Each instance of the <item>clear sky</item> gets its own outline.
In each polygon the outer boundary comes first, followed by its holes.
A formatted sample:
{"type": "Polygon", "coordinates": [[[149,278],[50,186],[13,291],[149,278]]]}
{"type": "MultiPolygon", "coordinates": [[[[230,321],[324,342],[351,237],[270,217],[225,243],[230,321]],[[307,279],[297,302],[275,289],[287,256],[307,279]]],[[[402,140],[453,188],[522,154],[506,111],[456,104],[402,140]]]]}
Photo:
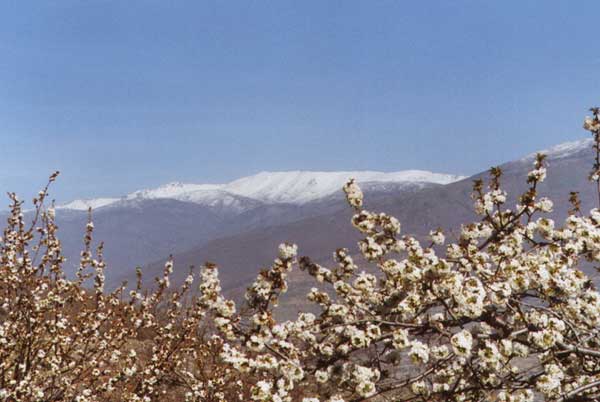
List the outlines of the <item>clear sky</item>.
{"type": "Polygon", "coordinates": [[[64,172],[53,193],[58,200],[120,194],[173,181],[221,182],[266,170],[337,170],[364,169],[390,171],[415,168],[468,175],[548,146],[586,136],[580,126],[588,107],[600,103],[599,1],[589,1],[279,1],[60,1],[2,1],[0,12],[0,191],[14,190],[29,198],[43,184],[46,176],[56,168],[64,172]]]}

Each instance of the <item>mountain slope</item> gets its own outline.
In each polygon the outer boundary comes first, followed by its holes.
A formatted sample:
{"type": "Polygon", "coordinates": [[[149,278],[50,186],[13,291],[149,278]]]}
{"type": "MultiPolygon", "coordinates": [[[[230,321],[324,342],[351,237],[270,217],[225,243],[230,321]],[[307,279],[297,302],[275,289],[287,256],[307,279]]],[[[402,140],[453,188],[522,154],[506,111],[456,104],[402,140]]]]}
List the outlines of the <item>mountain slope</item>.
{"type": "MultiPolygon", "coordinates": [[[[159,241],[165,237],[151,237],[152,228],[144,226],[146,234],[118,240],[127,244],[135,243],[136,239],[155,238],[152,250],[152,255],[162,252],[158,260],[163,261],[172,253],[177,254],[189,249],[195,249],[211,243],[222,244],[219,239],[229,239],[249,233],[267,234],[282,226],[291,225],[295,222],[302,222],[308,218],[334,214],[345,209],[343,193],[340,189],[337,193],[319,200],[300,205],[283,203],[271,204],[262,204],[252,209],[226,219],[219,217],[214,227],[210,221],[196,227],[194,233],[194,225],[198,222],[193,220],[185,224],[175,221],[169,226],[162,226],[162,233],[168,238],[169,233],[182,241],[176,242],[170,239],[163,244],[159,241]],[[190,240],[196,240],[195,247],[189,245],[190,240]],[[184,230],[177,229],[180,225],[184,230]],[[184,250],[182,245],[188,245],[184,250]]],[[[372,199],[383,199],[416,193],[428,188],[442,186],[435,184],[400,184],[364,183],[364,192],[372,199]]],[[[117,284],[124,280],[131,281],[133,272],[131,268],[132,256],[131,251],[128,255],[129,268],[107,275],[107,281],[111,284],[117,284]]],[[[197,208],[205,208],[194,204],[168,200],[152,200],[152,202],[162,202],[167,210],[166,214],[173,213],[166,206],[170,203],[177,202],[186,205],[193,205],[197,208]]],[[[198,265],[198,261],[190,258],[177,265],[186,272],[189,265],[198,265]]],[[[158,258],[148,259],[150,253],[142,256],[137,253],[137,264],[141,260],[148,264],[158,258]]],[[[113,216],[108,208],[98,211],[109,217],[113,216]]],[[[221,251],[227,253],[236,246],[231,244],[221,251]]],[[[95,226],[106,226],[108,222],[104,221],[95,226]]],[[[137,250],[137,245],[131,244],[131,250],[137,250]]],[[[255,249],[258,253],[260,244],[256,243],[255,249]]],[[[147,275],[147,279],[151,280],[155,274],[147,275]]],[[[111,227],[108,232],[114,231],[117,227],[111,227]]],[[[109,250],[113,241],[106,244],[109,250]]],[[[96,238],[104,238],[100,233],[96,238]]],[[[242,256],[240,261],[248,257],[242,256]]],[[[232,257],[238,251],[231,253],[232,257]]],[[[186,212],[181,215],[185,218],[186,212]]],[[[216,262],[220,259],[215,257],[216,262]]],[[[152,223],[147,226],[156,225],[152,223]]]]}
{"type": "MultiPolygon", "coordinates": [[[[309,255],[317,261],[331,264],[331,252],[340,247],[347,247],[357,254],[356,241],[360,238],[349,222],[353,212],[339,200],[344,207],[340,210],[286,224],[214,240],[175,256],[175,266],[200,265],[207,260],[217,263],[221,268],[222,286],[232,294],[239,296],[244,287],[254,278],[260,268],[268,266],[276,255],[277,245],[284,241],[298,243],[300,255],[309,255]]],[[[402,224],[403,232],[423,237],[432,229],[443,227],[450,238],[456,235],[461,224],[477,218],[473,212],[471,194],[473,179],[487,178],[487,172],[483,172],[466,179],[442,186],[433,186],[409,193],[388,193],[381,197],[365,195],[366,208],[373,211],[384,211],[398,217],[402,224]]],[[[551,198],[556,203],[552,217],[559,219],[564,218],[569,208],[568,199],[570,191],[579,191],[584,209],[595,207],[597,198],[594,186],[589,183],[587,176],[593,162],[593,156],[590,141],[585,140],[548,149],[548,178],[539,186],[540,194],[551,198]]],[[[509,192],[509,203],[515,202],[516,198],[526,187],[527,172],[532,168],[533,156],[528,157],[501,165],[504,172],[502,180],[503,188],[509,192]]],[[[294,274],[295,283],[290,293],[302,294],[308,285],[301,274],[294,274]]],[[[152,277],[158,273],[164,261],[158,261],[146,267],[147,276],[152,277]]],[[[183,275],[181,270],[176,275],[183,275]]]]}
{"type": "Polygon", "coordinates": [[[134,268],[207,243],[215,239],[272,226],[286,224],[322,214],[335,212],[343,208],[341,185],[352,175],[365,179],[378,180],[373,182],[363,182],[367,192],[375,194],[402,193],[414,192],[433,185],[425,180],[444,182],[454,180],[455,176],[409,171],[388,174],[375,172],[297,172],[265,173],[238,180],[229,185],[171,183],[154,189],[137,191],[120,198],[104,198],[89,200],[78,200],[57,208],[57,220],[64,252],[67,259],[65,270],[71,274],[76,270],[83,241],[83,235],[88,218],[87,208],[92,207],[95,226],[94,240],[104,242],[104,256],[108,266],[107,283],[116,283],[122,279],[131,279],[134,268]],[[306,188],[316,188],[308,197],[302,198],[301,193],[306,188]],[[254,197],[245,196],[240,193],[248,193],[254,197]]]}

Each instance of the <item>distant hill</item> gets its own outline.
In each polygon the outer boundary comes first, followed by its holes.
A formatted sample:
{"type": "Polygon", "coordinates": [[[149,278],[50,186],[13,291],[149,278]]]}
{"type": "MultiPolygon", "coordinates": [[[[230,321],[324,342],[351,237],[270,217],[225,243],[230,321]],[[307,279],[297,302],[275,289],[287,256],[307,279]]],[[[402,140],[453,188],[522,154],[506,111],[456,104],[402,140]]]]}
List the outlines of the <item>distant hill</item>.
{"type": "Polygon", "coordinates": [[[57,207],[57,221],[67,261],[65,268],[66,272],[72,274],[77,266],[82,245],[85,225],[88,218],[87,209],[92,206],[95,227],[94,240],[105,242],[105,258],[108,264],[107,283],[114,285],[124,278],[130,278],[136,266],[167,258],[172,253],[179,253],[205,244],[215,239],[271,226],[284,224],[323,214],[329,214],[344,208],[340,187],[350,177],[356,177],[373,196],[389,194],[410,193],[458,180],[459,176],[411,170],[391,173],[373,172],[315,172],[303,171],[281,172],[265,172],[239,179],[227,184],[200,184],[172,183],[153,189],[140,190],[121,197],[76,200],[57,207]]]}

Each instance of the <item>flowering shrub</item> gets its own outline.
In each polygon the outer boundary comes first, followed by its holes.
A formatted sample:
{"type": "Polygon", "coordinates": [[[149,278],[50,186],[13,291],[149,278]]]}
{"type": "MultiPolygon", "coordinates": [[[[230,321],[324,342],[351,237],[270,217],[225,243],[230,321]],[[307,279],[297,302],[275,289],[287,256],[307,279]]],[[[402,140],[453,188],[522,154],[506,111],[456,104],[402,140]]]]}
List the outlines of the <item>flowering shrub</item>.
{"type": "Polygon", "coordinates": [[[223,350],[222,340],[207,335],[204,321],[206,313],[203,303],[184,303],[194,279],[191,274],[179,290],[167,293],[173,262],[166,263],[163,277],[158,279],[155,292],[141,292],[141,275],[136,288],[127,295],[124,286],[110,293],[104,292],[104,265],[101,244],[94,257],[91,250],[93,223],[88,224],[76,280],[67,280],[61,267],[64,262],[54,222],[54,208],[41,209],[47,194],[47,186],[34,201],[36,213],[32,226],[25,225],[21,201],[12,193],[11,214],[0,244],[0,401],[68,401],[81,402],[104,401],[203,401],[246,400],[249,388],[235,371],[222,364],[218,356],[223,350]],[[92,290],[84,287],[88,280],[94,281],[92,290]]]}
{"type": "MultiPolygon", "coordinates": [[[[61,269],[62,259],[51,209],[41,208],[46,190],[34,201],[42,224],[26,228],[19,202],[13,194],[12,214],[2,240],[0,275],[0,399],[12,401],[152,401],[169,400],[204,401],[338,402],[391,400],[398,401],[592,401],[600,399],[600,294],[578,266],[600,260],[600,209],[583,214],[576,194],[571,194],[572,210],[561,225],[547,217],[554,204],[538,193],[538,186],[546,177],[545,157],[539,154],[527,178],[527,189],[509,209],[500,168],[492,168],[490,182],[475,181],[473,198],[479,221],[462,225],[457,241],[448,242],[442,230],[433,230],[425,241],[401,233],[401,224],[395,217],[365,209],[361,190],[352,179],[343,187],[353,211],[352,224],[363,236],[358,244],[361,256],[371,263],[361,269],[346,248],[334,251],[335,266],[327,268],[297,254],[297,245],[283,243],[279,248],[279,255],[270,268],[261,272],[247,291],[245,304],[240,308],[222,295],[216,265],[204,265],[197,295],[188,297],[194,279],[191,274],[180,289],[168,293],[172,262],[167,263],[154,291],[142,293],[141,284],[126,297],[125,286],[106,294],[101,246],[93,258],[90,248],[93,225],[89,223],[77,280],[67,281],[61,269]],[[280,296],[288,289],[287,276],[295,266],[314,278],[316,284],[306,297],[318,307],[318,314],[302,313],[294,320],[278,322],[274,315],[280,296]],[[94,280],[93,289],[83,290],[89,276],[94,280]]],[[[595,138],[596,161],[589,178],[600,188],[600,110],[594,109],[583,125],[595,138]]]]}

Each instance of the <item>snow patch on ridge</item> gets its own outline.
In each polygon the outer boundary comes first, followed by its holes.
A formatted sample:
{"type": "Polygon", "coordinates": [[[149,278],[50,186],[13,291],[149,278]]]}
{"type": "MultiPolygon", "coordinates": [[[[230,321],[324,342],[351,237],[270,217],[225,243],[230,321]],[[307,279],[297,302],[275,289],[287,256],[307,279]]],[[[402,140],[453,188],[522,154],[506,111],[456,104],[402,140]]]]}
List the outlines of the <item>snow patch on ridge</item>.
{"type": "Polygon", "coordinates": [[[554,159],[558,159],[567,157],[587,149],[592,150],[593,140],[592,138],[587,138],[579,140],[567,142],[560,144],[556,145],[545,150],[542,150],[528,155],[521,160],[525,161],[534,159],[536,154],[541,153],[546,155],[550,158],[554,159]]]}
{"type": "Polygon", "coordinates": [[[321,198],[340,190],[345,182],[350,178],[354,178],[359,182],[421,182],[445,184],[462,179],[461,176],[434,173],[426,171],[410,170],[390,173],[366,171],[317,172],[309,171],[271,172],[262,172],[253,176],[242,178],[228,184],[224,187],[230,192],[266,202],[275,203],[280,202],[301,204],[321,198]]]}
{"type": "Polygon", "coordinates": [[[140,198],[147,199],[168,198],[179,199],[178,197],[194,192],[218,190],[223,185],[215,184],[192,184],[177,182],[172,182],[153,189],[138,190],[126,196],[126,199],[136,199],[140,198]]]}
{"type": "Polygon", "coordinates": [[[355,178],[358,182],[405,183],[427,183],[446,184],[463,179],[463,176],[436,173],[418,170],[408,170],[388,173],[372,171],[352,171],[330,172],[302,171],[276,172],[262,172],[255,175],[238,179],[226,184],[194,184],[175,182],[164,185],[154,189],[148,189],[136,191],[121,198],[102,198],[91,200],[75,200],[58,208],[77,210],[86,210],[90,207],[99,208],[123,201],[145,199],[171,199],[196,203],[208,206],[230,206],[243,209],[242,204],[243,199],[272,203],[288,203],[301,204],[322,198],[341,190],[344,183],[350,178],[355,178]]]}
{"type": "Polygon", "coordinates": [[[66,209],[86,211],[90,208],[95,209],[103,207],[112,204],[121,200],[120,198],[98,198],[96,199],[91,199],[75,200],[71,202],[57,207],[57,208],[62,209],[66,209]]]}

